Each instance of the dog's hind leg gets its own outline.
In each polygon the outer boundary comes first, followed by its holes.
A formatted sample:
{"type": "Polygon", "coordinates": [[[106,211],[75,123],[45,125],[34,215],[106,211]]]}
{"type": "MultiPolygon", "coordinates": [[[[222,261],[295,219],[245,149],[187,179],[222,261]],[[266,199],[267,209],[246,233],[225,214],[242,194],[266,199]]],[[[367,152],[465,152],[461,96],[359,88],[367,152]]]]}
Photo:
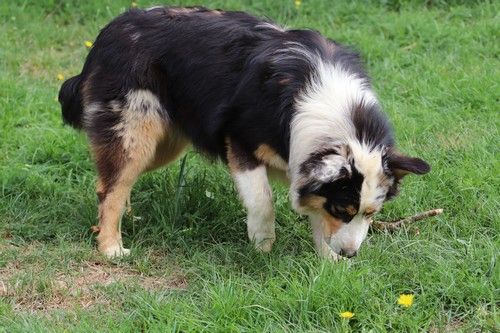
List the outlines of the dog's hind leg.
{"type": "Polygon", "coordinates": [[[242,201],[247,210],[247,230],[249,239],[254,243],[256,249],[263,252],[269,252],[275,240],[275,215],[272,202],[272,191],[267,176],[266,166],[260,163],[250,155],[244,152],[234,143],[227,140],[227,158],[230,170],[235,182],[242,201]]]}
{"type": "Polygon", "coordinates": [[[152,93],[146,90],[139,90],[128,93],[126,103],[122,108],[119,121],[110,131],[113,140],[107,140],[91,139],[93,151],[97,166],[98,176],[97,193],[99,200],[99,222],[97,239],[99,251],[109,257],[114,257],[128,254],[129,250],[123,247],[120,229],[120,222],[133,186],[139,176],[153,165],[158,163],[157,150],[165,141],[168,136],[168,121],[161,114],[162,110],[158,100],[152,93]]]}

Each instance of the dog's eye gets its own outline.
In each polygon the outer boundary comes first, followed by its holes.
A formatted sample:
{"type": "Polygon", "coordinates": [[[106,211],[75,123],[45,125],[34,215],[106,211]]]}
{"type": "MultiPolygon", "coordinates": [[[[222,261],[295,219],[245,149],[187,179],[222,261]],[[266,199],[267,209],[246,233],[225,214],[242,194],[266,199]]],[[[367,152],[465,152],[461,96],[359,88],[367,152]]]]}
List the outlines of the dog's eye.
{"type": "Polygon", "coordinates": [[[334,205],[333,208],[334,211],[341,212],[345,212],[346,209],[344,207],[336,205],[334,205]]]}

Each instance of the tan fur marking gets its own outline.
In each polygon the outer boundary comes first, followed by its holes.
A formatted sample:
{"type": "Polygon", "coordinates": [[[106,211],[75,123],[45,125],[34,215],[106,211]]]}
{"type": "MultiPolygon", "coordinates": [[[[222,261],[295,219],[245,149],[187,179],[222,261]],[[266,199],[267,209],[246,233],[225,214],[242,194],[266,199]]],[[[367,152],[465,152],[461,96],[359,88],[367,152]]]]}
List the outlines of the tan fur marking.
{"type": "Polygon", "coordinates": [[[231,143],[229,138],[227,138],[225,139],[227,151],[227,156],[228,164],[229,168],[233,173],[239,170],[240,168],[239,166],[240,164],[237,159],[233,151],[231,143]]]}
{"type": "Polygon", "coordinates": [[[99,232],[96,238],[98,243],[98,249],[103,253],[107,253],[108,250],[113,249],[119,250],[118,249],[123,248],[119,226],[128,193],[126,186],[117,186],[114,191],[108,194],[105,201],[99,205],[99,225],[95,230],[99,232]]]}
{"type": "Polygon", "coordinates": [[[304,206],[316,211],[319,210],[323,213],[327,213],[325,212],[323,206],[326,201],[326,198],[321,196],[313,195],[308,195],[300,199],[300,205],[304,207],[304,206]]]}
{"type": "Polygon", "coordinates": [[[349,215],[353,216],[357,214],[357,210],[354,206],[350,205],[346,207],[346,210],[349,215]]]}
{"type": "Polygon", "coordinates": [[[266,144],[262,144],[255,150],[254,155],[258,160],[263,162],[267,165],[271,166],[278,169],[285,170],[287,169],[287,163],[280,157],[276,151],[266,144]]]}
{"type": "Polygon", "coordinates": [[[373,214],[377,211],[376,208],[372,207],[367,207],[364,212],[365,215],[369,215],[373,214]]]}
{"type": "Polygon", "coordinates": [[[158,119],[145,119],[141,124],[125,125],[118,135],[122,138],[123,149],[128,153],[127,157],[131,159],[141,159],[148,158],[147,163],[155,156],[156,148],[160,142],[164,139],[166,131],[165,125],[158,119]]]}
{"type": "Polygon", "coordinates": [[[98,190],[104,190],[105,196],[103,201],[99,204],[98,249],[103,253],[109,256],[113,256],[127,254],[128,250],[123,248],[120,226],[120,222],[133,186],[139,176],[145,171],[161,165],[170,161],[185,147],[186,141],[176,132],[169,133],[167,123],[164,118],[160,117],[161,106],[156,96],[147,90],[137,90],[127,93],[127,102],[122,111],[122,121],[113,128],[117,133],[118,138],[112,146],[93,147],[99,170],[98,190]]]}
{"type": "Polygon", "coordinates": [[[151,141],[148,146],[145,141],[139,140],[143,145],[135,145],[127,151],[129,158],[127,158],[125,163],[119,171],[115,181],[107,190],[105,199],[99,204],[99,233],[97,237],[98,245],[98,249],[102,252],[108,255],[112,254],[117,255],[121,253],[114,253],[123,249],[121,237],[120,222],[125,208],[126,202],[130,195],[133,186],[139,176],[146,168],[148,163],[152,160],[157,142],[151,141]],[[133,149],[136,151],[129,151],[133,149]]]}
{"type": "Polygon", "coordinates": [[[153,161],[147,166],[147,171],[153,170],[174,161],[185,149],[189,144],[188,139],[179,131],[171,128],[162,140],[158,144],[156,148],[155,155],[153,161]]]}
{"type": "Polygon", "coordinates": [[[333,217],[325,210],[323,206],[327,199],[325,197],[314,195],[308,195],[305,197],[300,199],[300,205],[316,212],[320,214],[323,228],[323,237],[330,239],[330,237],[338,231],[341,227],[343,223],[342,220],[333,217]]]}
{"type": "Polygon", "coordinates": [[[340,229],[343,223],[342,220],[333,217],[324,211],[322,214],[323,218],[323,220],[324,236],[328,239],[340,229]]]}
{"type": "Polygon", "coordinates": [[[134,159],[128,159],[124,166],[118,172],[116,179],[111,187],[107,189],[106,197],[99,205],[99,233],[96,238],[98,242],[98,249],[103,253],[109,256],[121,255],[120,251],[124,251],[122,241],[120,223],[125,208],[126,202],[130,196],[133,185],[142,172],[145,170],[147,161],[152,159],[147,156],[140,155],[146,157],[142,160],[134,159]]]}
{"type": "Polygon", "coordinates": [[[237,144],[233,143],[228,136],[225,140],[226,144],[226,155],[229,167],[232,172],[240,172],[248,170],[252,170],[262,164],[252,156],[251,153],[248,153],[244,150],[237,144]]]}

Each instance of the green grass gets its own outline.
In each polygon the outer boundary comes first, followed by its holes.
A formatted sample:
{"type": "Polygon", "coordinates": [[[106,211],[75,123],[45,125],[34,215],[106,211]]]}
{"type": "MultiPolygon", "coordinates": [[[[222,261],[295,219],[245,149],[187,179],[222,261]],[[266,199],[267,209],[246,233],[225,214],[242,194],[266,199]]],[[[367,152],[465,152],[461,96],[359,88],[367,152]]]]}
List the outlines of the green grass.
{"type": "MultiPolygon", "coordinates": [[[[285,187],[274,185],[278,240],[269,256],[256,253],[246,240],[245,216],[227,171],[218,163],[210,165],[197,152],[188,152],[183,191],[176,191],[180,164],[143,176],[132,193],[133,215],[124,218],[125,245],[134,251],[129,258],[112,262],[98,256],[90,229],[96,222],[95,175],[84,135],[62,125],[59,106],[55,99],[60,83],[56,77],[60,72],[67,78],[80,72],[87,51],[83,41],[93,40],[101,27],[131,5],[126,1],[0,1],[0,282],[0,332],[68,331],[177,331],[242,332],[419,331],[499,331],[499,269],[496,261],[499,245],[499,81],[499,7],[494,2],[466,1],[354,1],[304,0],[298,10],[292,1],[257,0],[200,1],[208,6],[244,10],[270,17],[290,27],[310,27],[361,51],[381,100],[394,125],[401,150],[422,157],[434,166],[430,175],[406,179],[401,196],[385,206],[380,218],[389,219],[443,206],[445,214],[418,224],[393,234],[370,234],[357,258],[333,265],[318,259],[314,253],[308,222],[291,211],[285,187]],[[399,293],[415,293],[415,304],[407,310],[397,305],[399,293]],[[339,318],[339,311],[354,311],[355,317],[349,321],[339,318]]],[[[139,7],[148,7],[153,1],[138,1],[139,7]]]]}

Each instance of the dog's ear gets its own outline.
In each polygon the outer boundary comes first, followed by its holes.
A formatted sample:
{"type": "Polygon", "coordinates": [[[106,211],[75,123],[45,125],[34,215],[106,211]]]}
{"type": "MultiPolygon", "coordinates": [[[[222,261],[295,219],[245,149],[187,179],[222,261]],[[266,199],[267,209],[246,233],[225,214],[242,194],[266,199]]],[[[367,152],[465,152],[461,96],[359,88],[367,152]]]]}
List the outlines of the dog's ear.
{"type": "Polygon", "coordinates": [[[307,160],[301,165],[301,173],[311,180],[322,183],[330,182],[342,178],[350,176],[352,172],[350,163],[349,162],[349,155],[350,151],[348,145],[340,144],[331,148],[311,154],[307,160]]]}
{"type": "Polygon", "coordinates": [[[431,168],[429,164],[423,160],[419,158],[406,156],[392,149],[386,151],[384,158],[385,162],[385,166],[389,172],[393,174],[398,180],[409,174],[415,174],[420,175],[425,174],[429,172],[431,168]]]}
{"type": "Polygon", "coordinates": [[[429,164],[420,158],[406,156],[398,152],[391,148],[386,150],[383,156],[384,169],[395,177],[395,181],[388,191],[385,200],[391,200],[399,193],[401,181],[403,177],[409,174],[416,174],[420,175],[428,173],[431,168],[429,164]]]}

